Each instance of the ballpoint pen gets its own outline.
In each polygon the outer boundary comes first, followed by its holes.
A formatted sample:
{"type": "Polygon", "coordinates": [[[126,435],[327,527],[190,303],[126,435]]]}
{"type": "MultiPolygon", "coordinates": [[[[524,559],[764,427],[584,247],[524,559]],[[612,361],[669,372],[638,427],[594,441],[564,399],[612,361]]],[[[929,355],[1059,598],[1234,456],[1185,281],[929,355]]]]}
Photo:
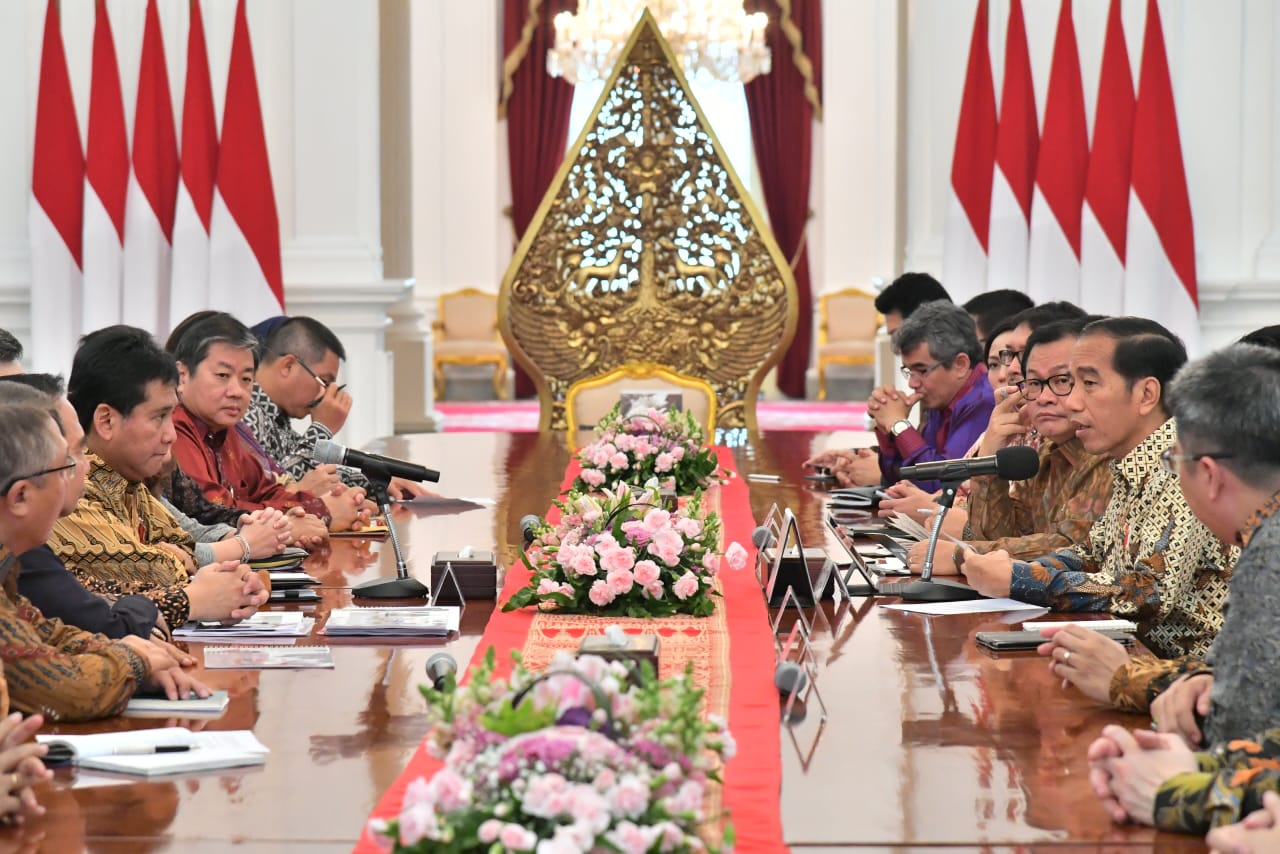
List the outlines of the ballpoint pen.
{"type": "Polygon", "coordinates": [[[116,748],[111,752],[115,755],[142,755],[162,753],[186,752],[195,749],[195,745],[135,745],[116,748]]]}

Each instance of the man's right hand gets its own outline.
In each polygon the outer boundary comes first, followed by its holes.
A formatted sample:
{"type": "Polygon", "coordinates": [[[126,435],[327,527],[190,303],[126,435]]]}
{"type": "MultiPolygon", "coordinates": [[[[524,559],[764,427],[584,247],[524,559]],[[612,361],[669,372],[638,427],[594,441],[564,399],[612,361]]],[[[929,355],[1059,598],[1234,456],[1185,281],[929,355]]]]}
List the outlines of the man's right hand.
{"type": "Polygon", "coordinates": [[[307,513],[300,508],[293,508],[286,514],[290,527],[292,541],[302,548],[310,550],[321,546],[328,538],[328,529],[324,522],[318,517],[307,513]]]}
{"type": "Polygon", "coordinates": [[[322,424],[334,433],[338,432],[345,424],[352,405],[352,398],[350,394],[332,383],[327,386],[323,395],[311,411],[311,417],[313,421],[322,424]]]}
{"type": "Polygon", "coordinates": [[[995,395],[998,402],[992,411],[987,428],[983,436],[976,456],[993,456],[998,450],[1011,444],[1015,438],[1026,434],[1028,430],[1022,419],[1021,410],[1025,402],[1021,391],[1015,386],[1006,386],[996,390],[995,395]]]}
{"type": "Polygon", "coordinates": [[[323,496],[329,493],[337,487],[342,485],[342,481],[337,471],[337,466],[333,464],[319,464],[297,482],[297,486],[300,491],[306,491],[318,496],[323,496]]]}
{"type": "Polygon", "coordinates": [[[1214,679],[1212,673],[1193,673],[1182,676],[1152,702],[1150,713],[1157,731],[1178,734],[1193,746],[1200,745],[1203,736],[1196,720],[1197,713],[1201,720],[1208,716],[1214,679]]]}
{"type": "Polygon", "coordinates": [[[253,595],[246,593],[245,575],[249,570],[241,565],[240,560],[230,560],[205,566],[196,572],[186,589],[189,602],[189,619],[211,621],[233,620],[238,621],[251,615],[258,608],[253,595]]]}
{"type": "Polygon", "coordinates": [[[161,542],[156,544],[157,547],[173,556],[179,562],[189,575],[195,573],[196,567],[190,553],[175,544],[166,542],[161,542]]]}
{"type": "Polygon", "coordinates": [[[251,558],[260,558],[277,554],[285,548],[292,537],[287,521],[281,511],[272,508],[248,515],[242,522],[239,532],[249,544],[251,558]]]}

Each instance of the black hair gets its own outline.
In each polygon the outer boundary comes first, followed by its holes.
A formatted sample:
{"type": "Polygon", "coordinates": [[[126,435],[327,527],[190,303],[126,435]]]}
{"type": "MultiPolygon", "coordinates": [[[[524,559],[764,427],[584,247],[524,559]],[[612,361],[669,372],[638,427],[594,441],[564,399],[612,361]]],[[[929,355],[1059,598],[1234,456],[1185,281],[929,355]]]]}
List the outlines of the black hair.
{"type": "Polygon", "coordinates": [[[0,363],[20,361],[24,353],[23,345],[13,334],[4,329],[0,329],[0,363]]]}
{"type": "Polygon", "coordinates": [[[44,373],[24,373],[5,376],[0,376],[0,382],[8,382],[26,386],[56,398],[64,396],[66,392],[63,376],[44,373]]]}
{"type": "Polygon", "coordinates": [[[207,309],[191,313],[174,327],[164,345],[165,350],[171,353],[176,351],[178,343],[185,334],[195,323],[221,313],[216,310],[207,309]]]}
{"type": "Polygon", "coordinates": [[[67,389],[67,395],[85,432],[89,433],[94,412],[100,404],[106,404],[126,417],[146,398],[148,384],[155,380],[167,385],[176,385],[178,378],[176,363],[171,355],[163,350],[149,333],[139,328],[123,325],[114,325],[92,332],[83,337],[75,355],[67,389]]]}
{"type": "Polygon", "coordinates": [[[261,362],[269,364],[286,355],[293,355],[311,364],[322,360],[327,352],[334,352],[339,359],[345,361],[346,353],[341,341],[327,326],[310,317],[296,316],[275,327],[264,341],[261,362]]]}
{"type": "Polygon", "coordinates": [[[1087,315],[1084,310],[1073,303],[1066,301],[1051,301],[1021,311],[1012,318],[1014,325],[1028,325],[1033,332],[1040,326],[1057,321],[1083,318],[1087,315]]]}
{"type": "Polygon", "coordinates": [[[990,329],[985,340],[980,339],[983,349],[983,356],[984,364],[990,363],[992,345],[996,338],[1016,328],[1016,324],[1013,323],[1012,319],[1005,319],[990,329]]]}
{"type": "Polygon", "coordinates": [[[1035,346],[1051,344],[1067,338],[1079,338],[1089,321],[1084,317],[1054,321],[1037,327],[1029,336],[1023,350],[1022,359],[1023,373],[1026,374],[1030,355],[1035,346]]]}
{"type": "Polygon", "coordinates": [[[1273,349],[1280,349],[1280,325],[1272,325],[1255,330],[1240,338],[1238,343],[1244,343],[1267,347],[1273,349]]]}
{"type": "Polygon", "coordinates": [[[1104,335],[1116,341],[1112,362],[1113,369],[1123,377],[1130,388],[1137,382],[1148,377],[1155,378],[1161,385],[1161,408],[1166,414],[1170,413],[1164,393],[1175,375],[1187,363],[1187,352],[1181,339],[1161,324],[1151,319],[1129,316],[1105,318],[1086,324],[1081,336],[1104,335]]]}
{"type": "Polygon", "coordinates": [[[182,332],[175,343],[173,354],[177,361],[187,367],[188,371],[194,372],[205,359],[214,343],[223,343],[237,349],[246,349],[252,354],[255,368],[258,361],[258,340],[240,320],[225,312],[215,312],[190,323],[182,332]]]}
{"type": "Polygon", "coordinates": [[[897,311],[904,320],[912,314],[919,306],[928,302],[942,300],[951,303],[951,297],[938,280],[926,273],[908,272],[898,277],[876,296],[874,303],[876,310],[882,315],[897,311]]]}
{"type": "Polygon", "coordinates": [[[984,343],[994,336],[992,329],[1018,314],[1034,306],[1034,302],[1025,292],[1009,289],[999,289],[979,294],[964,303],[962,307],[974,318],[979,338],[984,343]]]}

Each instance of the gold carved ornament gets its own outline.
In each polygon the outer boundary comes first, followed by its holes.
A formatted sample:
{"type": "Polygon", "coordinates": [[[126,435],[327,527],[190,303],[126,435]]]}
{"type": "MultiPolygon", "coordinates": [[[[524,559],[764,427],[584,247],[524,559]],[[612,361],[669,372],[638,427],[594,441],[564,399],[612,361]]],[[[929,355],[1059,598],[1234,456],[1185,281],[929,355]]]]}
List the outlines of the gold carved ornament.
{"type": "Polygon", "coordinates": [[[565,430],[565,397],[570,384],[632,362],[651,362],[711,383],[718,397],[719,427],[756,429],[755,402],[762,381],[794,337],[798,306],[793,276],[763,217],[731,167],[650,14],[646,10],[623,51],[588,124],[571,149],[521,241],[503,281],[499,297],[499,328],[512,354],[534,380],[541,401],[541,430],[565,430]]]}

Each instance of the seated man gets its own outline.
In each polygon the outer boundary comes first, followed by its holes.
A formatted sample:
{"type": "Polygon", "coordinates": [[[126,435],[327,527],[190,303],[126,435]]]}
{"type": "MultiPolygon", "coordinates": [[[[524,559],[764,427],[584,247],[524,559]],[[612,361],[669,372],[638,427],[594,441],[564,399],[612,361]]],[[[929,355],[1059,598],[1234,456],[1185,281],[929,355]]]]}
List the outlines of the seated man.
{"type": "Polygon", "coordinates": [[[16,337],[6,330],[0,328],[0,376],[7,376],[22,373],[21,359],[23,355],[23,347],[16,337]]]}
{"type": "Polygon", "coordinates": [[[1106,318],[1089,324],[1073,347],[1070,364],[1071,389],[1065,405],[1084,451],[1112,459],[1113,492],[1104,514],[1094,524],[1085,543],[1027,561],[1016,561],[1003,549],[984,554],[964,553],[961,569],[971,584],[986,596],[1006,596],[1061,611],[1107,611],[1138,620],[1143,643],[1162,658],[1205,653],[1222,624],[1221,610],[1236,553],[1218,540],[1194,515],[1180,492],[1177,476],[1162,467],[1160,458],[1177,440],[1176,422],[1169,415],[1165,391],[1187,357],[1181,342],[1160,324],[1139,317],[1106,318]]]}
{"type": "MultiPolygon", "coordinates": [[[[345,424],[352,402],[350,394],[337,384],[337,372],[346,352],[341,342],[328,327],[309,317],[292,317],[273,327],[264,340],[249,409],[244,421],[263,450],[304,488],[319,492],[327,491],[325,480],[333,466],[317,466],[312,457],[316,442],[331,439],[345,424]],[[307,429],[300,433],[293,428],[291,419],[311,418],[307,429]]],[[[421,485],[393,477],[390,490],[393,497],[408,498],[427,493],[421,485]]],[[[340,469],[341,479],[349,486],[368,487],[369,481],[359,471],[340,469]]]]}
{"type": "Polygon", "coordinates": [[[180,404],[173,416],[178,437],[173,450],[180,466],[213,502],[252,511],[270,506],[285,512],[301,507],[307,515],[293,518],[297,536],[324,536],[325,527],[338,531],[350,529],[363,513],[364,489],[335,490],[320,497],[304,490],[292,493],[270,476],[233,428],[247,412],[252,389],[257,356],[257,340],[245,326],[229,314],[219,313],[192,323],[178,340],[175,353],[180,379],[180,404]]]}
{"type": "MultiPolygon", "coordinates": [[[[18,592],[29,600],[46,615],[87,631],[115,638],[131,635],[149,638],[159,625],[161,635],[165,634],[163,620],[155,603],[144,595],[128,594],[108,598],[87,591],[46,543],[18,556],[21,571],[18,578],[18,592]]],[[[61,516],[73,513],[84,491],[89,464],[85,454],[85,435],[74,410],[63,395],[60,378],[44,374],[21,374],[5,378],[0,393],[7,403],[20,403],[51,409],[57,414],[71,455],[77,464],[73,476],[66,485],[61,516]]]]}
{"type": "Polygon", "coordinates": [[[1280,588],[1280,441],[1274,426],[1280,421],[1280,353],[1251,345],[1236,344],[1196,361],[1179,373],[1170,390],[1170,404],[1178,423],[1179,441],[1168,451],[1167,466],[1177,471],[1181,491],[1193,512],[1222,540],[1244,546],[1230,581],[1230,606],[1203,664],[1195,657],[1160,662],[1144,655],[1130,658],[1121,646],[1102,639],[1059,632],[1045,651],[1054,658],[1053,670],[1091,697],[1134,711],[1150,709],[1159,729],[1177,734],[1192,744],[1217,744],[1245,737],[1280,724],[1280,697],[1272,688],[1280,679],[1280,606],[1275,599],[1280,588]]]}
{"type": "Polygon", "coordinates": [[[49,544],[88,589],[106,594],[141,593],[156,601],[170,630],[190,620],[242,620],[266,600],[267,592],[253,573],[242,583],[241,560],[250,550],[245,539],[234,539],[218,544],[224,553],[201,571],[195,572],[194,541],[148,491],[144,482],[158,472],[173,446],[176,368],[172,359],[141,329],[116,325],[85,335],[74,358],[68,396],[86,433],[90,464],[85,491],[73,513],[55,524],[49,544]]]}
{"type": "Polygon", "coordinates": [[[1025,292],[1008,289],[999,289],[979,294],[967,301],[962,306],[973,318],[980,345],[985,347],[992,336],[992,332],[999,326],[1004,325],[1019,313],[1034,306],[1034,301],[1025,292]]]}
{"type": "Polygon", "coordinates": [[[162,690],[171,700],[193,692],[202,697],[210,695],[206,687],[182,671],[170,648],[133,636],[114,641],[47,618],[17,592],[18,570],[16,555],[32,550],[45,541],[63,505],[65,484],[78,468],[55,421],[47,410],[22,405],[0,405],[0,588],[0,650],[11,708],[30,714],[41,713],[50,721],[78,721],[117,715],[137,690],[162,690]]]}
{"type": "Polygon", "coordinates": [[[951,297],[941,283],[930,274],[916,272],[908,272],[899,276],[879,293],[874,301],[875,310],[884,317],[886,332],[893,336],[901,326],[918,308],[927,303],[937,301],[951,303],[951,297]]]}

